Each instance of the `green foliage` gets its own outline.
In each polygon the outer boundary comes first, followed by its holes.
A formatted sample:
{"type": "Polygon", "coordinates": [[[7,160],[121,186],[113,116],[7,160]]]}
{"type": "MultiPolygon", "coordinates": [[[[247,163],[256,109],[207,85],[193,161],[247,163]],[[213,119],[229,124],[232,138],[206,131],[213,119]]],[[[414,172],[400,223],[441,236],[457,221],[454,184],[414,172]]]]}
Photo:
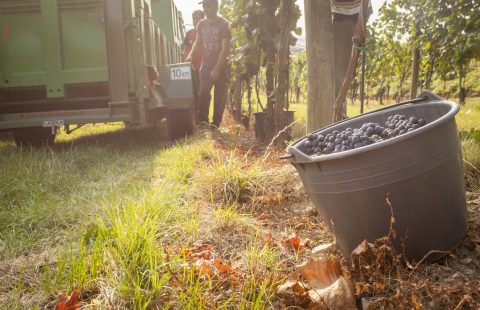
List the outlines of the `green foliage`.
{"type": "Polygon", "coordinates": [[[369,35],[367,39],[367,87],[370,95],[374,95],[384,86],[390,86],[390,93],[396,100],[400,100],[408,91],[411,72],[412,50],[415,45],[421,52],[420,74],[419,78],[420,88],[432,89],[432,85],[439,84],[434,80],[445,81],[457,78],[457,85],[452,85],[448,92],[458,92],[462,86],[468,91],[476,91],[478,83],[467,83],[467,75],[475,72],[475,66],[470,65],[473,59],[478,59],[480,52],[480,40],[478,36],[480,29],[480,2],[473,0],[456,1],[452,0],[441,1],[429,0],[425,1],[401,0],[394,0],[383,5],[380,10],[379,18],[369,26],[369,35]]]}
{"type": "MultiPolygon", "coordinates": [[[[299,7],[295,2],[287,2],[276,0],[261,1],[259,0],[224,0],[220,8],[221,14],[231,21],[232,39],[232,43],[234,50],[231,59],[233,85],[235,85],[235,81],[246,81],[259,74],[260,68],[266,67],[268,62],[272,62],[271,55],[276,55],[280,47],[280,32],[283,27],[287,27],[291,30],[290,45],[296,45],[296,39],[293,34],[301,35],[301,29],[296,26],[298,20],[301,14],[299,7]],[[290,25],[282,25],[280,15],[280,9],[289,9],[293,16],[290,25]],[[286,3],[292,4],[286,8],[286,3]]],[[[273,75],[266,74],[267,83],[273,85],[273,75]]],[[[275,62],[279,62],[277,56],[275,62]]]]}

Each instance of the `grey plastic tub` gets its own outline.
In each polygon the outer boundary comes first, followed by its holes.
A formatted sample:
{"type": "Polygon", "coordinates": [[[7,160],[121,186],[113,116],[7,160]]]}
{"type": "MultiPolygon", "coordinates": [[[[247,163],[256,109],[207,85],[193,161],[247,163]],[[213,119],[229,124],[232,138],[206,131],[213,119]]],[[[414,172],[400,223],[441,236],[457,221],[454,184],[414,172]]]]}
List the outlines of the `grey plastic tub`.
{"type": "Polygon", "coordinates": [[[319,213],[335,236],[340,249],[347,258],[360,242],[366,239],[371,242],[378,238],[388,235],[391,211],[386,199],[391,203],[395,220],[394,226],[396,237],[393,242],[397,251],[404,254],[409,259],[418,260],[432,250],[452,250],[464,236],[467,226],[462,154],[454,115],[460,110],[457,104],[445,100],[429,92],[423,92],[415,103],[404,103],[358,116],[317,131],[326,133],[335,130],[341,131],[349,127],[356,128],[367,122],[375,122],[384,124],[389,116],[397,114],[420,117],[428,121],[425,126],[403,135],[357,149],[327,155],[311,156],[304,153],[301,146],[306,137],[297,141],[287,148],[287,155],[283,157],[288,160],[295,166],[308,193],[316,206],[319,213]]]}

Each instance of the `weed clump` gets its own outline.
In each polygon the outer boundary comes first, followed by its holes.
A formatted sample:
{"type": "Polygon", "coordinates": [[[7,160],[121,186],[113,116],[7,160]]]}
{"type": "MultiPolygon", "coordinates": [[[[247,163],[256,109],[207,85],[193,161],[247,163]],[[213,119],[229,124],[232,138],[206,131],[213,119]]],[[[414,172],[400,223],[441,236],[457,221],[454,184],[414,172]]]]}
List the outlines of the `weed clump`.
{"type": "Polygon", "coordinates": [[[294,171],[291,166],[278,166],[274,163],[271,164],[263,162],[259,159],[254,159],[251,161],[245,161],[239,156],[233,153],[228,156],[216,153],[209,162],[204,165],[203,170],[199,173],[197,177],[202,179],[195,182],[200,185],[199,191],[203,199],[210,203],[227,206],[238,205],[242,210],[248,207],[249,211],[266,206],[273,206],[288,202],[301,201],[304,197],[297,178],[291,178],[294,171]]]}
{"type": "Polygon", "coordinates": [[[474,139],[465,138],[462,142],[462,146],[464,162],[464,171],[466,186],[467,190],[478,192],[480,191],[480,143],[474,139]]]}

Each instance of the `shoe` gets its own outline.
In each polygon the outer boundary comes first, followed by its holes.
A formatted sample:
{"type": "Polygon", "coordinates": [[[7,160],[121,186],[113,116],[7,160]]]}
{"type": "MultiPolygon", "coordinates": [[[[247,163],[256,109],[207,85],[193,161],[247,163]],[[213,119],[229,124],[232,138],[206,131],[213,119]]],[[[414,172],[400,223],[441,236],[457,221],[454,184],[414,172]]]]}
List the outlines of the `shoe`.
{"type": "Polygon", "coordinates": [[[197,129],[202,130],[209,129],[210,127],[209,123],[204,121],[203,121],[199,123],[197,127],[197,129]]]}

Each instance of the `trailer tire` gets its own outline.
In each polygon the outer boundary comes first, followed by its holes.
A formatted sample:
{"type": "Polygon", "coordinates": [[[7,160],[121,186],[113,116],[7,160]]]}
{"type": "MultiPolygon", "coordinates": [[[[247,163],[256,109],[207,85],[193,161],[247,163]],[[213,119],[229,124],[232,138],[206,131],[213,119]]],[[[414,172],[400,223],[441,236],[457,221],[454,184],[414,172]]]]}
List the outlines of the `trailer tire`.
{"type": "Polygon", "coordinates": [[[56,136],[52,134],[51,128],[37,127],[31,127],[29,128],[21,128],[13,130],[13,137],[15,142],[17,146],[30,146],[37,147],[44,146],[53,145],[56,136]]]}
{"type": "Polygon", "coordinates": [[[167,111],[166,122],[167,120],[167,127],[169,134],[170,140],[175,140],[184,138],[188,135],[192,134],[194,130],[194,120],[193,115],[191,107],[190,109],[171,109],[167,111]]]}

